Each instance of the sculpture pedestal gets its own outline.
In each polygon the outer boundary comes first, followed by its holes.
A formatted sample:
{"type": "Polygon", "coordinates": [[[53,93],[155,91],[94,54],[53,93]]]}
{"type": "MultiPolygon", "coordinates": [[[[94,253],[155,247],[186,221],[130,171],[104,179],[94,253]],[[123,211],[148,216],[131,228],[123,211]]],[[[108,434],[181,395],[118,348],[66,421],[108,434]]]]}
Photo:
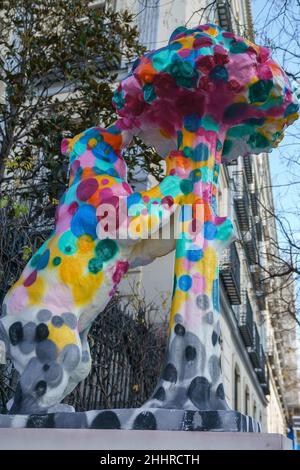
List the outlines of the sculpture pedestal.
{"type": "Polygon", "coordinates": [[[238,433],[224,432],[220,433],[208,432],[157,431],[152,431],[75,429],[0,429],[0,450],[165,450],[292,450],[292,441],[281,434],[250,433],[238,433]]]}
{"type": "Polygon", "coordinates": [[[105,429],[138,430],[181,431],[191,431],[244,432],[249,432],[260,433],[260,425],[251,418],[233,410],[221,410],[217,411],[205,410],[200,411],[157,408],[135,408],[133,409],[95,410],[83,412],[74,412],[72,413],[64,412],[40,415],[0,415],[0,428],[34,428],[77,429],[105,429]]]}

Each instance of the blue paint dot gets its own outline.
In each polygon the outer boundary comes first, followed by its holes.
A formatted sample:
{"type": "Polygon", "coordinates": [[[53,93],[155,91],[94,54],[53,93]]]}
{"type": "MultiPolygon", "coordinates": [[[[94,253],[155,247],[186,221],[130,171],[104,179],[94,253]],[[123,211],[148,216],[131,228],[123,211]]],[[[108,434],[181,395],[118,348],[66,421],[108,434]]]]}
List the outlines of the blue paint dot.
{"type": "Polygon", "coordinates": [[[119,175],[116,169],[114,168],[110,168],[107,170],[107,174],[113,177],[119,177],[119,175]]]}
{"type": "Polygon", "coordinates": [[[140,202],[142,198],[141,194],[136,192],[136,193],[131,194],[127,199],[127,207],[129,208],[131,205],[136,204],[140,202]]]}
{"type": "Polygon", "coordinates": [[[197,182],[201,180],[202,174],[200,169],[198,169],[191,171],[191,172],[189,176],[190,178],[193,182],[197,182]]]}
{"type": "Polygon", "coordinates": [[[121,131],[116,125],[112,125],[107,129],[107,133],[108,132],[111,134],[115,135],[119,135],[121,132],[121,131]]]}
{"type": "Polygon", "coordinates": [[[222,66],[218,65],[210,72],[209,77],[214,80],[218,80],[227,81],[228,79],[228,72],[226,68],[222,66]]]}
{"type": "Polygon", "coordinates": [[[96,215],[96,209],[92,205],[86,204],[79,207],[77,211],[73,217],[71,223],[71,230],[74,235],[78,237],[85,234],[90,235],[94,240],[96,237],[96,227],[98,222],[96,215]]]}
{"type": "Polygon", "coordinates": [[[192,278],[188,275],[182,275],[179,279],[178,283],[179,287],[182,291],[187,291],[191,288],[192,284],[192,278]]]}
{"type": "Polygon", "coordinates": [[[212,223],[208,221],[209,222],[205,222],[204,227],[204,235],[205,239],[209,240],[213,240],[215,237],[217,230],[216,226],[212,223]]]}
{"type": "Polygon", "coordinates": [[[208,159],[209,155],[209,150],[207,145],[203,143],[201,143],[197,145],[194,151],[193,157],[192,157],[194,161],[205,161],[208,159]]]}
{"type": "Polygon", "coordinates": [[[194,113],[189,115],[184,118],[184,126],[186,130],[190,132],[194,132],[198,130],[201,124],[201,119],[198,114],[194,113]]]}
{"type": "Polygon", "coordinates": [[[50,255],[50,251],[48,248],[41,256],[38,261],[37,266],[37,270],[39,270],[44,269],[48,264],[50,255]]]}
{"type": "Polygon", "coordinates": [[[117,161],[117,157],[111,146],[104,142],[99,142],[96,146],[92,148],[92,152],[94,156],[98,159],[105,161],[109,163],[113,163],[117,161]]]}
{"type": "Polygon", "coordinates": [[[192,250],[188,250],[186,254],[187,259],[192,262],[196,262],[203,258],[203,251],[200,249],[190,249],[192,250]]]}

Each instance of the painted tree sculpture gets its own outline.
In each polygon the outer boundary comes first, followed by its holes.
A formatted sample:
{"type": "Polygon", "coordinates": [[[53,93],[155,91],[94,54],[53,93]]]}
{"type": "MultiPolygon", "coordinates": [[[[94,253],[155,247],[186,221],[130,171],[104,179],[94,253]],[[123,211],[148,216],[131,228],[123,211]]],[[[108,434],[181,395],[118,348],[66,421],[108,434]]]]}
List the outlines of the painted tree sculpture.
{"type": "Polygon", "coordinates": [[[8,354],[21,376],[10,414],[0,418],[1,426],[33,425],[51,424],[58,427],[101,427],[163,429],[257,430],[256,424],[249,418],[230,410],[225,399],[220,366],[220,346],[218,258],[221,252],[234,238],[231,220],[217,216],[216,198],[220,165],[240,156],[271,151],[282,138],[284,129],[296,119],[298,106],[285,73],[270,57],[269,51],[210,24],[191,29],[179,28],[173,33],[167,46],[146,54],[135,62],[129,76],[122,81],[114,95],[114,104],[119,115],[118,121],[106,130],[96,126],[63,143],[61,148],[70,158],[70,185],[59,204],[54,232],[28,263],[18,281],[7,294],[2,310],[0,329],[1,338],[5,341],[8,354]],[[173,250],[176,246],[174,288],[170,318],[170,332],[166,363],[158,384],[152,396],[142,409],[130,410],[91,411],[83,413],[62,413],[64,405],[57,405],[90,372],[90,359],[87,335],[93,320],[104,308],[114,293],[122,277],[130,267],[143,265],[173,250]],[[136,134],[155,148],[167,164],[166,176],[160,184],[146,192],[134,192],[126,180],[126,166],[121,152],[136,134]],[[177,235],[168,240],[154,239],[148,235],[156,233],[175,219],[177,235]],[[172,216],[181,207],[180,221],[172,216]],[[24,415],[45,415],[44,420],[24,415]]]}

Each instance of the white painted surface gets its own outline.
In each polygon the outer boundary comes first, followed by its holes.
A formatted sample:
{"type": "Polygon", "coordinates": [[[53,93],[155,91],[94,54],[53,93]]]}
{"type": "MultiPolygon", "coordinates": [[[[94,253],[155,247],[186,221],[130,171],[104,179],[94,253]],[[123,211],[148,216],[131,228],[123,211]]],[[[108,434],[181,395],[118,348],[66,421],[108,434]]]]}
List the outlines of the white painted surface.
{"type": "Polygon", "coordinates": [[[69,429],[0,429],[0,450],[292,450],[292,441],[279,434],[233,433],[186,432],[180,431],[136,431],[69,429]]]}

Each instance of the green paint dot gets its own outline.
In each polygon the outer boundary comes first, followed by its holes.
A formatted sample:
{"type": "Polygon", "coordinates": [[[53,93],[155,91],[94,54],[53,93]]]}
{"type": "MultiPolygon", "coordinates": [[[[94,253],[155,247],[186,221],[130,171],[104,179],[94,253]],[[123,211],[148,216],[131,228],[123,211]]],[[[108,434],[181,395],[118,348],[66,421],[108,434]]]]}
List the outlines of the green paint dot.
{"type": "Polygon", "coordinates": [[[156,97],[155,90],[154,92],[154,87],[150,84],[148,84],[143,87],[143,92],[145,101],[149,103],[153,101],[156,97]]]}
{"type": "Polygon", "coordinates": [[[70,230],[68,231],[63,233],[60,238],[58,242],[58,247],[61,252],[67,255],[71,255],[75,253],[77,250],[77,238],[70,230]]]}
{"type": "Polygon", "coordinates": [[[190,180],[184,179],[180,184],[181,191],[186,195],[192,192],[193,188],[193,182],[190,180]]]}
{"type": "Polygon", "coordinates": [[[32,267],[36,267],[38,263],[41,256],[39,255],[41,254],[36,254],[36,256],[35,254],[31,260],[30,264],[32,267]]]}
{"type": "Polygon", "coordinates": [[[59,257],[55,257],[52,262],[54,266],[58,266],[61,262],[61,258],[59,257]]]}
{"type": "Polygon", "coordinates": [[[249,87],[249,99],[251,103],[256,102],[263,102],[267,100],[270,92],[272,90],[273,86],[273,81],[271,80],[260,80],[255,83],[249,87]]]}
{"type": "Polygon", "coordinates": [[[202,122],[201,123],[203,128],[208,131],[213,131],[217,132],[219,130],[219,126],[218,124],[211,116],[207,115],[202,118],[202,122]]]}
{"type": "Polygon", "coordinates": [[[176,259],[181,258],[185,256],[185,248],[186,242],[184,238],[180,238],[177,240],[176,247],[176,259]]]}
{"type": "Polygon", "coordinates": [[[223,154],[224,156],[229,154],[233,146],[233,144],[232,140],[226,139],[224,143],[223,150],[223,154]]]}
{"type": "Polygon", "coordinates": [[[102,270],[103,266],[102,260],[99,258],[93,258],[89,261],[88,265],[89,271],[94,274],[96,274],[102,270]]]}
{"type": "Polygon", "coordinates": [[[192,148],[187,146],[186,145],[183,149],[183,153],[185,157],[189,158],[193,158],[194,154],[194,152],[192,148]]]}
{"type": "Polygon", "coordinates": [[[217,232],[215,236],[217,240],[226,241],[230,239],[230,238],[234,232],[233,226],[230,220],[228,218],[226,221],[219,226],[217,232]]]}
{"type": "Polygon", "coordinates": [[[118,247],[115,241],[107,239],[105,240],[101,240],[97,245],[95,249],[96,254],[98,258],[99,258],[103,261],[108,261],[115,256],[118,251],[118,247]]]}
{"type": "MultiPolygon", "coordinates": [[[[180,184],[182,180],[178,177],[174,175],[172,176],[166,176],[160,185],[160,189],[163,196],[169,196],[176,197],[179,193],[180,195],[181,191],[180,184]]],[[[153,204],[154,200],[155,199],[151,199],[151,203],[153,204]]],[[[160,203],[160,199],[157,199],[157,202],[160,203]]],[[[153,211],[153,206],[152,209],[153,211]]]]}
{"type": "Polygon", "coordinates": [[[183,135],[182,131],[177,131],[177,148],[179,149],[182,145],[183,139],[183,135]]]}
{"type": "Polygon", "coordinates": [[[267,148],[270,144],[267,138],[263,135],[257,132],[251,135],[250,136],[247,142],[250,146],[251,148],[256,149],[256,148],[260,149],[267,148]]]}
{"type": "Polygon", "coordinates": [[[299,111],[299,104],[295,103],[290,103],[287,107],[284,113],[284,117],[286,117],[291,114],[295,113],[299,111]]]}
{"type": "Polygon", "coordinates": [[[251,134],[253,131],[253,126],[249,125],[238,125],[234,126],[230,129],[229,130],[227,134],[229,138],[230,137],[234,138],[237,137],[242,137],[251,134]]]}
{"type": "Polygon", "coordinates": [[[202,177],[201,170],[199,169],[195,169],[197,170],[194,170],[190,173],[190,177],[193,182],[196,182],[201,180],[201,175],[202,177]]]}
{"type": "Polygon", "coordinates": [[[234,54],[242,53],[248,50],[248,45],[244,42],[238,41],[240,42],[238,42],[234,40],[231,44],[230,48],[230,52],[234,54]]]}

